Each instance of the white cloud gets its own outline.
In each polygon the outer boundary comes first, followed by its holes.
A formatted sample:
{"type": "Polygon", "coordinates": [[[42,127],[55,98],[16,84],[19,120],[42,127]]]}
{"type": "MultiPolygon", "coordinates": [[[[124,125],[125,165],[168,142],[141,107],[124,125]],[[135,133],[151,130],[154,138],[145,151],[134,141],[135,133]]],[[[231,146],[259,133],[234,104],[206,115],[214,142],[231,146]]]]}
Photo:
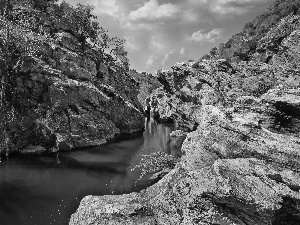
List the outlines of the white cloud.
{"type": "Polygon", "coordinates": [[[154,51],[158,52],[163,50],[167,47],[166,46],[164,42],[165,42],[160,36],[156,35],[152,35],[150,40],[149,47],[152,51],[154,51]]]}
{"type": "Polygon", "coordinates": [[[149,69],[153,70],[161,68],[162,64],[161,63],[161,58],[160,56],[156,54],[152,54],[147,61],[147,69],[149,69]]]}
{"type": "Polygon", "coordinates": [[[193,33],[191,37],[188,37],[188,40],[191,41],[203,43],[203,42],[207,42],[212,43],[214,42],[221,37],[222,31],[222,29],[216,28],[208,32],[205,32],[205,30],[200,30],[193,33]]]}
{"type": "Polygon", "coordinates": [[[163,62],[162,60],[162,65],[167,68],[169,68],[175,64],[176,62],[185,61],[189,59],[189,55],[188,53],[189,51],[185,48],[183,48],[179,51],[173,50],[167,53],[164,57],[163,62]]]}
{"type": "Polygon", "coordinates": [[[184,56],[188,56],[189,54],[189,50],[183,47],[180,51],[179,53],[184,56]]]}
{"type": "Polygon", "coordinates": [[[88,4],[96,6],[95,7],[95,13],[99,15],[100,14],[107,14],[111,16],[118,17],[117,11],[118,13],[119,8],[116,4],[116,0],[92,0],[91,2],[90,0],[88,4]]]}
{"type": "Polygon", "coordinates": [[[129,20],[132,21],[156,22],[163,22],[166,20],[172,19],[176,18],[180,11],[180,7],[177,5],[169,3],[160,5],[158,4],[157,0],[149,0],[151,1],[145,3],[142,7],[139,8],[135,11],[130,12],[128,16],[129,20]]]}
{"type": "Polygon", "coordinates": [[[138,44],[138,42],[134,36],[125,36],[125,40],[126,40],[125,46],[127,50],[137,50],[139,49],[138,44]]]}
{"type": "Polygon", "coordinates": [[[187,0],[185,4],[187,8],[193,9],[204,12],[205,11],[209,11],[214,14],[217,15],[222,16],[229,15],[227,16],[237,15],[241,15],[247,13],[249,10],[254,9],[260,5],[270,2],[270,0],[187,0]]]}
{"type": "MultiPolygon", "coordinates": [[[[83,4],[88,4],[95,5],[96,8],[94,12],[98,17],[99,24],[109,31],[109,36],[115,36],[127,39],[126,47],[132,68],[142,71],[153,71],[153,68],[161,69],[163,62],[165,66],[171,66],[178,61],[185,61],[191,58],[199,58],[205,52],[215,46],[217,41],[224,41],[233,34],[240,31],[244,22],[252,20],[254,16],[264,10],[267,4],[275,0],[125,0],[88,0],[83,4]],[[189,55],[185,49],[181,50],[178,46],[184,46],[190,49],[189,55]],[[212,28],[223,28],[221,29],[214,29],[212,28]]],[[[65,0],[72,5],[83,2],[80,0],[65,0]]]]}

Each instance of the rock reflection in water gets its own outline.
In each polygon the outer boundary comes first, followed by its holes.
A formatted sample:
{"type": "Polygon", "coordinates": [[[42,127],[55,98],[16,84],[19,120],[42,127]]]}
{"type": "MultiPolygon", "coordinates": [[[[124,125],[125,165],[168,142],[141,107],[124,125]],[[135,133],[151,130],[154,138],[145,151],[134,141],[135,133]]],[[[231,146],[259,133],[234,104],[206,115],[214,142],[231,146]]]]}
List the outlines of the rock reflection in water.
{"type": "Polygon", "coordinates": [[[150,118],[145,121],[145,131],[143,135],[144,137],[145,142],[143,148],[143,154],[150,154],[154,152],[161,151],[174,156],[181,156],[181,149],[177,147],[176,146],[170,135],[174,128],[173,124],[161,124],[157,123],[154,119],[150,118]]]}
{"type": "Polygon", "coordinates": [[[154,181],[145,179],[139,180],[141,172],[137,170],[133,171],[129,169],[139,163],[143,155],[161,151],[170,154],[179,154],[176,150],[171,148],[171,141],[169,135],[173,129],[172,126],[166,126],[159,124],[152,120],[146,122],[145,132],[142,136],[134,137],[124,140],[88,149],[74,151],[40,155],[35,155],[17,156],[8,160],[0,162],[0,224],[9,225],[62,225],[67,224],[71,214],[75,211],[78,206],[80,201],[84,196],[89,195],[123,194],[141,190],[152,184],[154,181]]]}

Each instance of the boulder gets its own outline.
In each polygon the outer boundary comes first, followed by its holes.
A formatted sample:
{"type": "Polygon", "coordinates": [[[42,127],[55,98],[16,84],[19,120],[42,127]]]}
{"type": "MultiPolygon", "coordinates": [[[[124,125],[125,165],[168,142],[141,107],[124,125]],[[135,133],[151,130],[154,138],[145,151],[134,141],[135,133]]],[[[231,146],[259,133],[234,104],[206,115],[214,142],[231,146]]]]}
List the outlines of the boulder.
{"type": "Polygon", "coordinates": [[[188,134],[182,146],[183,156],[180,162],[162,180],[138,194],[123,195],[121,199],[115,196],[89,197],[87,206],[87,199],[83,200],[78,210],[72,217],[70,224],[74,225],[84,221],[88,224],[94,224],[88,221],[105,221],[109,217],[110,224],[138,224],[142,221],[152,221],[147,224],[281,224],[281,221],[288,221],[295,225],[300,219],[300,184],[299,180],[300,158],[300,139],[283,134],[273,133],[264,128],[252,127],[236,122],[230,122],[218,108],[211,106],[207,106],[198,111],[199,125],[197,130],[188,134]],[[97,202],[97,206],[92,209],[93,215],[86,213],[90,206],[90,202],[97,202]],[[142,208],[143,214],[132,213],[132,207],[137,211],[142,208]],[[122,207],[122,213],[114,213],[120,209],[120,203],[122,207]],[[111,212],[102,213],[111,206],[111,212]]]}
{"type": "Polygon", "coordinates": [[[18,132],[18,139],[16,139],[15,148],[20,149],[24,148],[31,149],[35,146],[40,149],[55,151],[93,146],[102,144],[111,139],[116,135],[123,133],[131,133],[143,130],[144,126],[144,118],[141,106],[137,98],[139,87],[130,76],[115,65],[109,65],[101,59],[100,53],[87,44],[84,50],[76,37],[67,31],[59,31],[45,46],[45,58],[39,59],[29,56],[25,61],[17,81],[17,101],[21,110],[19,121],[30,121],[18,132]]]}
{"type": "Polygon", "coordinates": [[[182,158],[164,177],[155,184],[140,192],[131,195],[91,197],[83,200],[77,212],[73,214],[70,224],[74,225],[89,221],[91,217],[87,212],[89,208],[84,205],[88,202],[98,201],[102,203],[92,209],[94,218],[98,221],[108,221],[113,224],[138,224],[145,220],[149,224],[180,224],[265,225],[281,225],[285,224],[298,225],[300,220],[300,171],[299,100],[299,18],[298,1],[285,1],[277,0],[266,13],[247,24],[242,32],[233,36],[229,41],[213,51],[213,55],[201,59],[196,62],[188,62],[176,63],[171,70],[159,70],[156,77],[163,86],[155,91],[145,100],[145,106],[150,115],[164,122],[173,121],[177,130],[170,135],[179,143],[184,140],[181,148],[182,158]],[[115,213],[123,202],[125,207],[119,215],[115,213]],[[109,213],[103,213],[108,206],[115,208],[109,213]],[[141,208],[143,213],[132,213],[133,207],[137,212],[141,208]]]}

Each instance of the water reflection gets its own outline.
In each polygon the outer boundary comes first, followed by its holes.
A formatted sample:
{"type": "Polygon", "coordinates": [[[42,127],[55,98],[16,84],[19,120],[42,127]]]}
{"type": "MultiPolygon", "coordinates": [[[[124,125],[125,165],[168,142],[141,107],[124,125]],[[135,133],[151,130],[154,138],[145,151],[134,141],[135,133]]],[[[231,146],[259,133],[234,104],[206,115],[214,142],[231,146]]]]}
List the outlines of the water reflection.
{"type": "Polygon", "coordinates": [[[181,153],[180,148],[176,147],[175,143],[173,142],[175,141],[170,138],[170,134],[174,129],[174,125],[172,124],[160,124],[152,118],[145,120],[145,131],[143,135],[145,141],[143,154],[149,154],[157,151],[161,151],[174,156],[181,156],[181,153]],[[153,146],[155,146],[154,151],[150,151],[153,150],[153,146]]]}
{"type": "Polygon", "coordinates": [[[0,223],[7,225],[46,225],[50,224],[61,225],[67,224],[71,214],[74,213],[80,201],[84,196],[90,195],[122,194],[140,190],[152,184],[152,180],[143,179],[139,180],[140,176],[140,171],[136,170],[132,171],[130,168],[139,163],[143,155],[161,151],[174,155],[179,154],[177,150],[173,149],[169,135],[173,129],[172,126],[164,126],[151,120],[146,122],[145,131],[143,135],[134,138],[83,150],[70,152],[63,152],[44,155],[28,156],[19,156],[3,161],[0,165],[0,223]]]}

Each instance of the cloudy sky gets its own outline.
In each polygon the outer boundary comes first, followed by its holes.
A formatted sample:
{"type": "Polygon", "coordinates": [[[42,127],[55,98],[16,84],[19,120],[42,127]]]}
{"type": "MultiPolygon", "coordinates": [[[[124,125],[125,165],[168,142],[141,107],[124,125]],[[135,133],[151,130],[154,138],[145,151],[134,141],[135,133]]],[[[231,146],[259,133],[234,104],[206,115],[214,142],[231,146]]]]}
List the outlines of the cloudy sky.
{"type": "MultiPolygon", "coordinates": [[[[87,0],[83,3],[95,6],[94,14],[98,16],[99,23],[106,29],[109,30],[109,34],[115,36],[126,39],[126,49],[128,52],[131,68],[141,71],[152,72],[163,67],[168,67],[179,61],[183,61],[191,59],[198,59],[209,51],[213,47],[217,46],[221,43],[226,43],[232,35],[241,31],[245,23],[252,20],[258,15],[265,11],[274,0],[87,0]]],[[[65,0],[74,5],[84,1],[76,0],[65,0]]]]}

